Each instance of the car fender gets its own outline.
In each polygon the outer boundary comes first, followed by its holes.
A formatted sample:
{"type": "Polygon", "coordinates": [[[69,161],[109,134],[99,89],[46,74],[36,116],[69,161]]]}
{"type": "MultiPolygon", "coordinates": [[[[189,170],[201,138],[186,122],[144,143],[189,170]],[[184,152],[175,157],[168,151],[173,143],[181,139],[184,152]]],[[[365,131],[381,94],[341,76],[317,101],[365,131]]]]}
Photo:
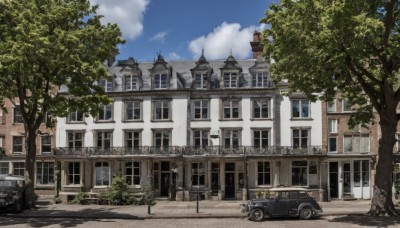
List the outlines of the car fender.
{"type": "Polygon", "coordinates": [[[298,210],[298,215],[300,211],[300,210],[305,207],[310,207],[313,209],[311,210],[316,210],[312,204],[308,203],[303,203],[299,205],[298,210]]]}

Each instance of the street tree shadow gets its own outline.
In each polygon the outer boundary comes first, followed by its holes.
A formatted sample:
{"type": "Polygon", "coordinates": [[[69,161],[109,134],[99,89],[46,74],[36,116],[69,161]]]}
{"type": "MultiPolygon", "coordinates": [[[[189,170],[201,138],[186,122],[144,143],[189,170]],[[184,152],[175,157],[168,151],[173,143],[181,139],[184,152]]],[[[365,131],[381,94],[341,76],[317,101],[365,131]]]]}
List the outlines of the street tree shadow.
{"type": "Polygon", "coordinates": [[[367,227],[387,227],[391,226],[398,225],[400,224],[400,217],[396,217],[380,216],[378,217],[374,216],[370,216],[366,214],[361,214],[363,215],[348,215],[334,218],[328,221],[334,223],[336,222],[354,224],[367,227]]]}
{"type": "Polygon", "coordinates": [[[84,209],[72,212],[65,210],[47,210],[44,212],[39,213],[31,212],[28,210],[20,214],[0,214],[0,222],[1,226],[6,226],[21,225],[26,224],[32,227],[42,227],[54,225],[57,225],[61,227],[75,227],[83,224],[89,221],[98,221],[105,222],[103,219],[111,219],[107,222],[112,222],[112,219],[124,219],[137,220],[142,220],[142,218],[134,215],[121,213],[117,213],[111,209],[103,208],[93,209],[84,209]]]}

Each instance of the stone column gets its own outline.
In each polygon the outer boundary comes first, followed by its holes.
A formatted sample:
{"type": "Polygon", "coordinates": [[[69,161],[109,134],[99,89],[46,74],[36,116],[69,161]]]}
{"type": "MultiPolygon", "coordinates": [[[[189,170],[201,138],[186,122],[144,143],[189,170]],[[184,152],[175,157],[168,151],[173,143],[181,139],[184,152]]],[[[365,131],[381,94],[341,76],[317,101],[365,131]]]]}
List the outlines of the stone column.
{"type": "Polygon", "coordinates": [[[225,164],[224,162],[220,162],[220,188],[218,192],[218,196],[219,200],[221,200],[225,198],[225,174],[224,176],[225,172],[225,164]]]}

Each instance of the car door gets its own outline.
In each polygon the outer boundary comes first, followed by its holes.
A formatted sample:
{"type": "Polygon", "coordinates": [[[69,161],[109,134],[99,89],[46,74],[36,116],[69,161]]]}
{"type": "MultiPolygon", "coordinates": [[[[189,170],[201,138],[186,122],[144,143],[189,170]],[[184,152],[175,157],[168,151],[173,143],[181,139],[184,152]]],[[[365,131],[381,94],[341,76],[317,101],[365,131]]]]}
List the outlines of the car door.
{"type": "Polygon", "coordinates": [[[287,195],[289,195],[288,204],[288,214],[291,215],[297,215],[299,205],[302,203],[301,199],[299,199],[299,192],[297,191],[292,191],[287,195]]]}
{"type": "Polygon", "coordinates": [[[288,200],[289,202],[288,196],[288,192],[278,192],[276,197],[275,198],[274,202],[273,211],[272,215],[280,216],[284,216],[288,214],[288,200]]]}

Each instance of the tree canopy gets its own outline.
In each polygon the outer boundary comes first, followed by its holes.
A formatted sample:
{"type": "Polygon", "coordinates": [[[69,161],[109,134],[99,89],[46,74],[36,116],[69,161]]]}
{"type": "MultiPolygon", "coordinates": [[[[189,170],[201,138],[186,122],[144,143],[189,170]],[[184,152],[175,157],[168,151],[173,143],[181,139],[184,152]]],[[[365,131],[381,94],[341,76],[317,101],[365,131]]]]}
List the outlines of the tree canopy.
{"type": "MultiPolygon", "coordinates": [[[[100,20],[101,16],[96,14],[97,6],[91,6],[89,0],[0,0],[0,95],[1,105],[4,106],[4,99],[8,99],[13,103],[19,105],[25,129],[27,150],[26,168],[25,179],[32,180],[36,150],[35,139],[39,127],[45,115],[49,114],[53,116],[65,116],[71,111],[77,110],[94,115],[99,111],[99,104],[105,104],[110,101],[103,89],[95,83],[100,79],[109,77],[107,69],[103,62],[111,56],[118,53],[117,45],[124,42],[117,24],[101,25],[100,20]],[[63,85],[67,86],[69,96],[63,96],[58,93],[59,88],[63,85]]],[[[33,186],[29,196],[33,196],[33,186]]]]}
{"type": "Polygon", "coordinates": [[[281,0],[279,4],[272,4],[266,12],[266,17],[261,21],[270,25],[263,32],[264,55],[276,61],[271,68],[274,78],[279,81],[287,78],[290,90],[301,90],[311,99],[317,99],[316,94],[322,95],[322,99],[329,101],[339,94],[344,98],[348,98],[350,103],[357,109],[351,119],[351,125],[373,121],[375,112],[379,115],[379,122],[382,134],[380,142],[376,175],[380,177],[375,179],[374,194],[372,201],[371,214],[396,214],[391,199],[391,168],[396,129],[399,117],[395,112],[400,100],[400,76],[399,72],[400,62],[400,2],[395,0],[281,0]]]}

